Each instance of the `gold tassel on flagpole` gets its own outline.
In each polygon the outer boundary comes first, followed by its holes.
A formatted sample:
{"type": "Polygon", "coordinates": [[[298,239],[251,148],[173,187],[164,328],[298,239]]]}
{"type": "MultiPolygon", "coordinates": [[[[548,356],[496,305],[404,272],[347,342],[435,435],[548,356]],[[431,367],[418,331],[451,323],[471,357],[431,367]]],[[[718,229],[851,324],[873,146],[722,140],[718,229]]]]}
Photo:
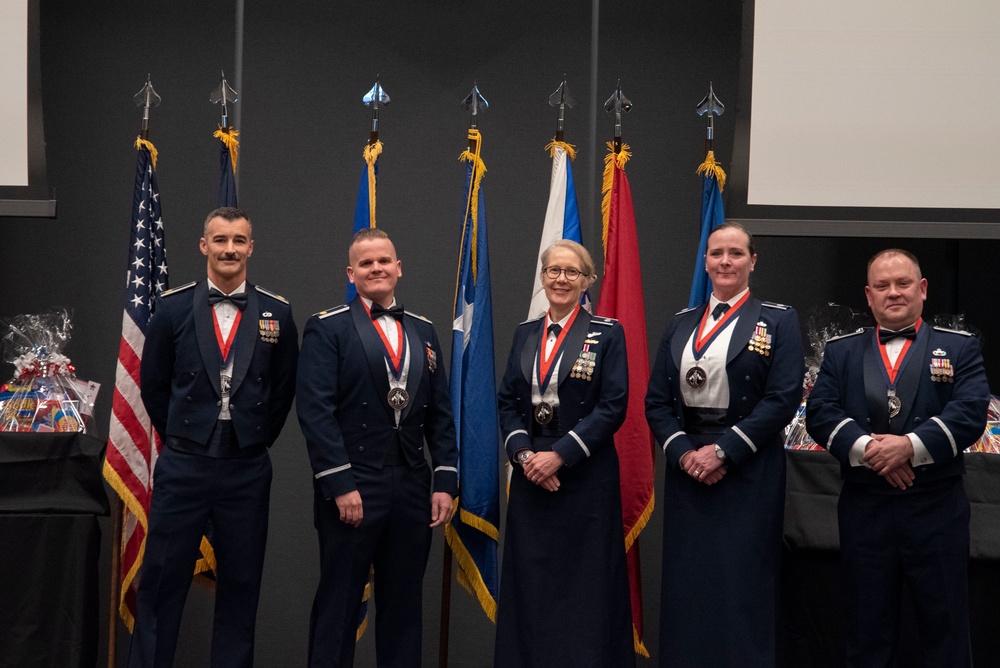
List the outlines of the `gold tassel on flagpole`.
{"type": "Polygon", "coordinates": [[[714,151],[709,150],[704,162],[698,168],[696,173],[705,176],[714,176],[718,182],[720,193],[724,188],[726,179],[726,175],[720,164],[715,161],[714,151]]]}
{"type": "Polygon", "coordinates": [[[607,252],[607,239],[608,235],[611,192],[613,183],[614,165],[623,170],[625,165],[631,157],[630,148],[628,144],[622,144],[620,152],[616,154],[613,149],[613,143],[607,142],[609,152],[605,157],[605,164],[602,187],[602,218],[603,224],[602,235],[605,257],[607,252]]]}
{"type": "Polygon", "coordinates": [[[157,156],[158,156],[157,150],[151,141],[144,139],[138,135],[134,146],[137,150],[143,148],[149,150],[151,156],[153,169],[156,169],[157,156]]]}
{"type": "Polygon", "coordinates": [[[481,135],[478,130],[470,128],[468,136],[471,145],[474,141],[474,153],[467,150],[460,155],[459,160],[473,163],[473,179],[470,185],[465,216],[465,221],[469,221],[471,216],[472,227],[471,250],[471,267],[473,274],[473,280],[477,281],[477,246],[479,191],[482,178],[487,170],[480,156],[481,148],[481,135]]]}
{"type": "Polygon", "coordinates": [[[575,146],[563,141],[553,140],[545,147],[545,150],[549,151],[550,158],[554,158],[556,147],[562,147],[571,160],[574,160],[576,156],[575,146]]]}
{"type": "Polygon", "coordinates": [[[364,149],[363,156],[368,168],[368,186],[370,222],[370,228],[376,228],[376,182],[375,165],[382,152],[383,146],[381,142],[377,140],[374,144],[367,144],[364,149]]]}
{"type": "Polygon", "coordinates": [[[229,151],[230,155],[233,173],[236,174],[239,148],[239,140],[238,142],[239,131],[230,126],[224,129],[220,124],[218,128],[213,134],[213,136],[223,142],[229,151]]]}

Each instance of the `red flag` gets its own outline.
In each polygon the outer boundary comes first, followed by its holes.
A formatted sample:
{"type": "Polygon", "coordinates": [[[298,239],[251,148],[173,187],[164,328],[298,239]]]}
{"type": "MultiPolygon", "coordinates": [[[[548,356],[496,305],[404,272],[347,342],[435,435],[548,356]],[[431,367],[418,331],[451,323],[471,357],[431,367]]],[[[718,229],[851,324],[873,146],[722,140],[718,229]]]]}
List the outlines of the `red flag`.
{"type": "Polygon", "coordinates": [[[624,328],[627,342],[629,374],[629,399],[625,422],[614,437],[620,464],[621,491],[625,540],[630,587],[635,651],[645,657],[650,656],[643,643],[643,622],[640,561],[638,537],[648,521],[654,507],[654,455],[652,435],[645,420],[644,399],[649,378],[649,363],[637,233],[630,187],[623,168],[630,156],[627,144],[616,154],[608,143],[610,151],[605,159],[603,212],[605,257],[603,282],[596,311],[597,315],[616,318],[624,328]]]}

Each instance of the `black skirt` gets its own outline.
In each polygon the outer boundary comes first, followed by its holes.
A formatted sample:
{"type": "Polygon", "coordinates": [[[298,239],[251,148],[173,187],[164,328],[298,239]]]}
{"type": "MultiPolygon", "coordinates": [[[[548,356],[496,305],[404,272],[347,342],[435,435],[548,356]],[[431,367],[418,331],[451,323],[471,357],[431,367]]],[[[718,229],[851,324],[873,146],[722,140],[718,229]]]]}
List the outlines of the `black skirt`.
{"type": "MultiPolygon", "coordinates": [[[[550,492],[528,481],[519,465],[514,467],[510,486],[500,586],[495,657],[495,666],[505,668],[549,668],[563,666],[600,668],[634,666],[634,655],[629,590],[623,532],[618,459],[614,446],[599,449],[595,455],[572,468],[563,468],[558,474],[561,485],[557,492],[550,492]]],[[[555,439],[536,437],[533,446],[536,451],[550,450],[555,439]]]]}

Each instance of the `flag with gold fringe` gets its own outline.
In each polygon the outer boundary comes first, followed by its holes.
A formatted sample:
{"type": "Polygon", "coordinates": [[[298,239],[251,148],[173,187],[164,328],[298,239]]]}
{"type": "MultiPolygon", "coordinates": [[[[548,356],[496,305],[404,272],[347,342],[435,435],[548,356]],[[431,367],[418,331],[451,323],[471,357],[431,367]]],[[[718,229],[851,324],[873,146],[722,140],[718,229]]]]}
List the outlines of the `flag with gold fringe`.
{"type": "Polygon", "coordinates": [[[238,199],[235,179],[237,167],[239,143],[239,131],[230,126],[224,127],[220,124],[218,129],[212,135],[220,140],[219,177],[216,201],[216,207],[238,207],[238,199]]]}
{"type": "Polygon", "coordinates": [[[477,129],[469,129],[470,150],[463,152],[459,159],[467,163],[465,199],[455,297],[450,387],[459,447],[459,470],[460,492],[458,511],[446,527],[446,539],[458,563],[457,581],[476,598],[491,621],[495,622],[498,591],[499,476],[498,467],[499,429],[497,415],[493,326],[489,259],[485,202],[481,187],[486,168],[480,156],[481,136],[477,129]]]}
{"type": "Polygon", "coordinates": [[[563,141],[554,140],[546,146],[552,159],[552,166],[549,197],[540,242],[531,301],[529,306],[528,319],[536,318],[545,313],[548,307],[548,302],[541,282],[542,254],[552,243],[561,239],[569,239],[582,244],[581,224],[573,177],[571,160],[575,159],[575,147],[563,141]]]}
{"type": "Polygon", "coordinates": [[[626,144],[616,154],[612,144],[608,143],[609,152],[605,159],[602,206],[604,254],[604,275],[596,311],[597,315],[616,318],[624,328],[628,351],[629,381],[629,400],[625,422],[615,436],[616,449],[619,456],[624,533],[630,587],[635,651],[645,657],[649,656],[643,642],[643,624],[640,559],[638,537],[648,521],[654,507],[654,460],[653,440],[644,416],[644,398],[649,378],[649,364],[638,240],[631,191],[623,168],[631,156],[626,144]]]}
{"type": "MultiPolygon", "coordinates": [[[[235,176],[237,167],[239,144],[239,131],[232,127],[219,124],[218,128],[212,135],[220,141],[219,165],[219,175],[216,200],[216,207],[238,207],[238,201],[235,176]]],[[[195,568],[195,574],[203,574],[208,577],[214,578],[216,559],[212,543],[213,531],[210,519],[199,547],[195,568]]]]}
{"type": "MultiPolygon", "coordinates": [[[[376,185],[378,170],[378,161],[383,149],[381,141],[375,140],[365,145],[363,152],[364,165],[361,173],[353,220],[353,234],[361,230],[376,227],[376,185]]],[[[368,616],[368,604],[371,597],[375,573],[370,569],[368,582],[366,584],[357,622],[356,640],[360,640],[367,628],[368,616]]],[[[346,303],[350,303],[355,298],[357,293],[355,285],[348,280],[346,288],[346,303]]]]}
{"type": "MultiPolygon", "coordinates": [[[[383,149],[382,142],[377,140],[373,143],[366,144],[363,153],[364,164],[360,179],[353,221],[353,234],[363,229],[376,227],[376,184],[378,172],[378,161],[383,149]]],[[[354,284],[348,281],[346,292],[346,303],[350,303],[357,294],[354,284]]]]}
{"type": "Polygon", "coordinates": [[[129,630],[133,630],[138,586],[138,575],[143,559],[148,527],[148,515],[152,489],[152,473],[162,445],[140,398],[139,372],[147,326],[158,296],[168,288],[168,281],[163,224],[155,168],[158,153],[152,143],[140,137],[136,139],[137,157],[125,288],[123,298],[123,315],[108,443],[103,468],[104,477],[123,502],[123,516],[120,549],[120,591],[118,603],[119,613],[129,630]]]}
{"type": "Polygon", "coordinates": [[[708,302],[712,291],[712,286],[706,271],[705,258],[708,238],[712,231],[726,220],[721,193],[725,185],[726,175],[721,166],[716,162],[713,150],[708,150],[705,160],[697,169],[697,174],[703,175],[703,190],[701,220],[701,231],[688,307],[692,308],[708,302]]]}

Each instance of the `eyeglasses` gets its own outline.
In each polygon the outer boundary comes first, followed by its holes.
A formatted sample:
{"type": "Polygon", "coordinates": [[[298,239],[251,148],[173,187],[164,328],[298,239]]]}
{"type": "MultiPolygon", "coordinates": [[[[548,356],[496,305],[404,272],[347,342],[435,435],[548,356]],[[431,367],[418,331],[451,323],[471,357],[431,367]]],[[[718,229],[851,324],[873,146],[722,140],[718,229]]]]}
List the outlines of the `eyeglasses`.
{"type": "Polygon", "coordinates": [[[578,280],[583,274],[580,270],[572,267],[566,268],[562,268],[554,266],[543,267],[542,271],[549,279],[556,280],[559,278],[560,274],[564,274],[566,279],[571,282],[578,280]]]}

